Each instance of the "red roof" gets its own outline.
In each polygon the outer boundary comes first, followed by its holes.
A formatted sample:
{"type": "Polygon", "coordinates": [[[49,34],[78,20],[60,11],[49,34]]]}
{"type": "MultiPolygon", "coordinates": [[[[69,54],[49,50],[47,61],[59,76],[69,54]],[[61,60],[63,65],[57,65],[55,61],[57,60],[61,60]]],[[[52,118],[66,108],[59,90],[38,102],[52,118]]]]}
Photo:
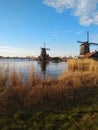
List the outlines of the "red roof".
{"type": "Polygon", "coordinates": [[[88,58],[97,52],[95,51],[96,52],[92,52],[86,53],[85,56],[84,54],[82,58],[88,58]]]}

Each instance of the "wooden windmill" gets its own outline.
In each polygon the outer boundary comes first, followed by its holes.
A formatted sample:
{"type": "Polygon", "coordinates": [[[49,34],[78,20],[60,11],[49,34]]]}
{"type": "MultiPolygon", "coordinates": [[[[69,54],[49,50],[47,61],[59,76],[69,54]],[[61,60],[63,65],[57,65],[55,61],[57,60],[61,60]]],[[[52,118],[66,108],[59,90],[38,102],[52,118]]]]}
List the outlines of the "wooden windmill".
{"type": "Polygon", "coordinates": [[[45,47],[46,45],[45,41],[44,43],[44,47],[42,49],[41,47],[40,59],[43,60],[48,60],[49,56],[46,51],[46,50],[50,50],[50,49],[45,47]]]}
{"type": "Polygon", "coordinates": [[[85,54],[90,52],[90,45],[98,45],[98,43],[95,43],[89,42],[89,32],[87,30],[87,41],[76,41],[79,43],[83,43],[79,46],[81,47],[80,50],[80,55],[85,55],[85,54]]]}

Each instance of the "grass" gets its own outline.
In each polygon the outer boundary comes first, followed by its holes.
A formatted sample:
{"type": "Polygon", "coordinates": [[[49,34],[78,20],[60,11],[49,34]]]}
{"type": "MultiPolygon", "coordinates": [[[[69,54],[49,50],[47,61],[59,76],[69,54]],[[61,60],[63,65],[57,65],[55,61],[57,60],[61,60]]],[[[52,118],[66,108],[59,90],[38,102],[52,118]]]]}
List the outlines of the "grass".
{"type": "Polygon", "coordinates": [[[28,82],[25,82],[25,78],[21,72],[17,73],[16,72],[13,68],[12,72],[8,73],[8,69],[4,71],[3,72],[1,68],[0,70],[0,129],[3,130],[38,130],[93,130],[97,130],[98,128],[98,73],[98,61],[88,60],[73,60],[69,61],[68,62],[68,72],[66,72],[61,75],[57,78],[55,79],[51,78],[45,79],[47,80],[42,80],[40,76],[36,77],[34,74],[33,70],[29,73],[28,74],[28,82]]]}

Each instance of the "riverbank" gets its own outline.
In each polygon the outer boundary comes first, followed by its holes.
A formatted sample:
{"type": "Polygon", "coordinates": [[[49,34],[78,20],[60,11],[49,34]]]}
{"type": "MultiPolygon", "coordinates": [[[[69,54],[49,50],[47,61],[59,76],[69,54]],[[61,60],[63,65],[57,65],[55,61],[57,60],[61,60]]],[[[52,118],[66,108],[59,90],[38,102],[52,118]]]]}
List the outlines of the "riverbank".
{"type": "Polygon", "coordinates": [[[21,130],[19,129],[30,130],[63,130],[67,129],[72,130],[93,130],[91,129],[97,130],[98,126],[97,121],[98,123],[98,61],[88,60],[73,60],[69,61],[68,62],[68,68],[69,68],[68,72],[65,72],[57,78],[49,78],[43,81],[40,76],[38,77],[35,76],[33,70],[28,75],[29,82],[24,82],[24,77],[22,73],[21,72],[17,73],[16,73],[14,69],[10,74],[6,71],[4,72],[0,71],[0,126],[1,130],[10,130],[14,129],[21,130]]]}

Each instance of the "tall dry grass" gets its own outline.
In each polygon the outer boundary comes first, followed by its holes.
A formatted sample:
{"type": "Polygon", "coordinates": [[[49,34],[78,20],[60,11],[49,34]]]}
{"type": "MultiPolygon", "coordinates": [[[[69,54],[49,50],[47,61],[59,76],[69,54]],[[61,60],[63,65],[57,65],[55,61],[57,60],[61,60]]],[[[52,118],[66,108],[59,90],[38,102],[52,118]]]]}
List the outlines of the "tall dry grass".
{"type": "Polygon", "coordinates": [[[42,80],[42,78],[40,76],[36,77],[33,70],[28,73],[28,82],[25,81],[25,77],[24,76],[21,72],[17,73],[14,68],[14,70],[11,71],[13,72],[8,73],[8,71],[3,72],[3,75],[0,71],[0,112],[13,112],[19,110],[27,110],[48,109],[62,109],[66,107],[72,105],[70,104],[76,102],[79,97],[85,98],[89,96],[87,94],[90,87],[94,87],[98,86],[98,63],[97,61],[87,60],[82,61],[80,60],[72,60],[68,62],[68,67],[70,71],[67,72],[62,74],[62,75],[55,79],[51,78],[45,79],[47,80],[42,80]]]}
{"type": "Polygon", "coordinates": [[[68,71],[64,73],[61,75],[60,75],[59,79],[62,80],[68,81],[65,83],[68,84],[68,83],[72,85],[70,86],[81,86],[84,82],[86,86],[87,85],[92,86],[95,84],[95,86],[98,82],[98,61],[96,61],[92,59],[84,59],[86,60],[80,59],[70,59],[72,60],[68,60],[68,71]]]}
{"type": "Polygon", "coordinates": [[[83,73],[83,71],[96,72],[94,73],[98,72],[98,61],[96,61],[92,59],[83,59],[85,60],[81,59],[83,60],[79,59],[71,59],[73,60],[68,60],[68,70],[75,71],[82,71],[83,73]]]}

